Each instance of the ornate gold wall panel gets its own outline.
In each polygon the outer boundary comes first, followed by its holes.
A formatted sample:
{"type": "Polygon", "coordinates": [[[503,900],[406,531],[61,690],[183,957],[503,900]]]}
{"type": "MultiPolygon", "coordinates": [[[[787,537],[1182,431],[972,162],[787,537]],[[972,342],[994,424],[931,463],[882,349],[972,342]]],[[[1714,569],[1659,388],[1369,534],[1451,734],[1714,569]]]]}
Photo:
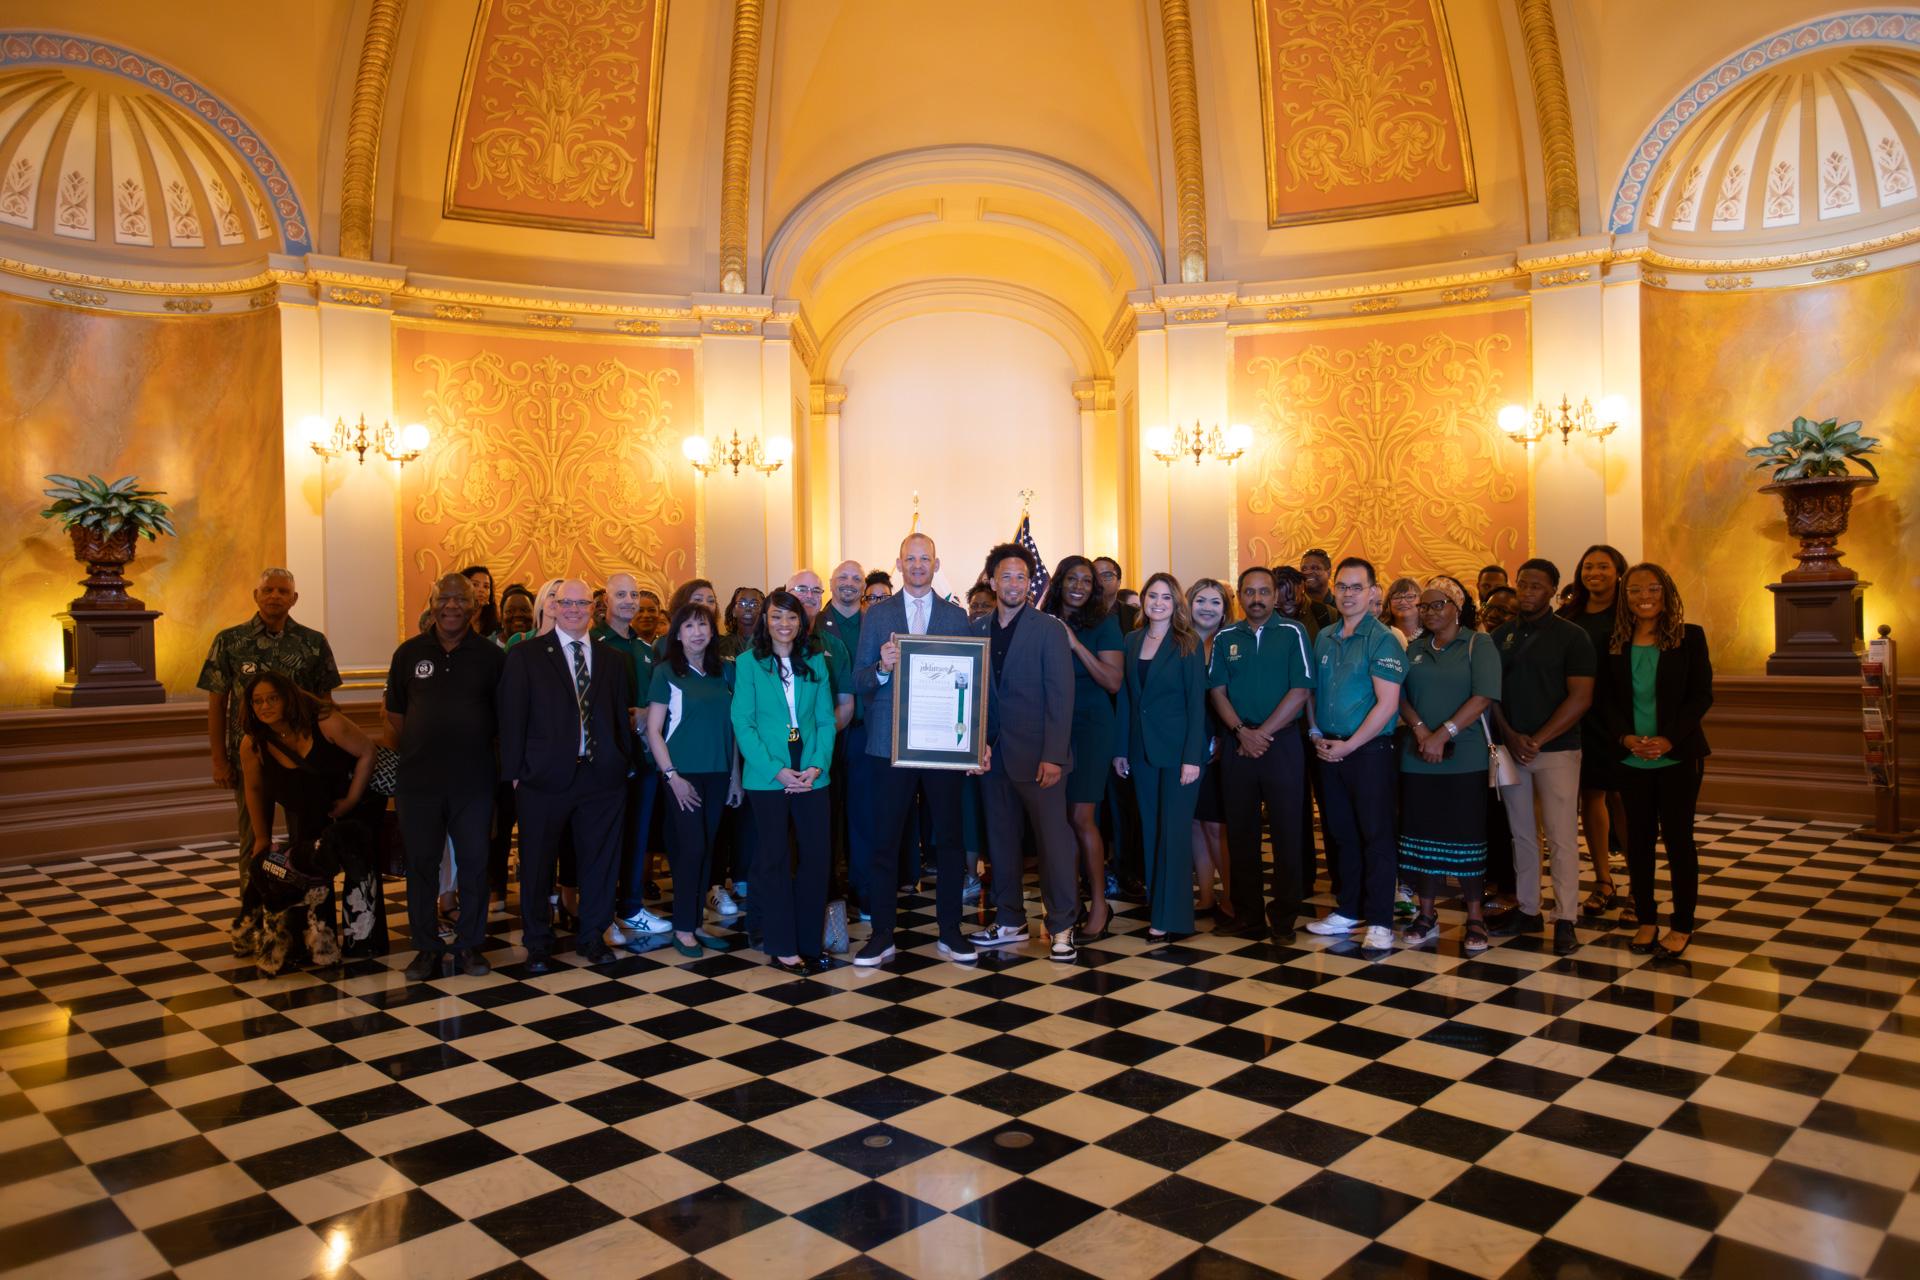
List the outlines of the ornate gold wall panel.
{"type": "Polygon", "coordinates": [[[427,422],[435,443],[421,463],[404,468],[402,490],[403,599],[415,609],[437,576],[477,562],[489,565],[499,586],[575,572],[600,585],[613,570],[628,569],[664,599],[673,584],[693,573],[694,525],[692,470],[679,451],[679,439],[697,425],[695,355],[690,347],[503,333],[404,323],[395,327],[395,407],[400,419],[427,422]]]}
{"type": "Polygon", "coordinates": [[[1494,559],[1512,563],[1525,554],[1528,540],[1527,474],[1522,449],[1501,436],[1494,419],[1501,404],[1529,399],[1529,314],[1523,305],[1447,315],[1243,334],[1233,340],[1232,419],[1254,427],[1255,443],[1236,469],[1240,565],[1294,563],[1309,546],[1368,557],[1381,575],[1446,571],[1469,581],[1477,567],[1494,559]]]}
{"type": "Polygon", "coordinates": [[[1912,424],[1920,421],[1920,359],[1911,335],[1920,331],[1920,265],[1796,289],[1708,293],[1644,288],[1641,301],[1645,554],[1669,567],[1684,598],[1688,618],[1705,626],[1717,671],[1758,673],[1773,645],[1773,598],[1764,588],[1794,564],[1778,497],[1756,492],[1763,479],[1742,455],[1745,448],[1800,416],[1865,420],[1867,433],[1887,437],[1893,452],[1880,463],[1881,484],[1856,492],[1850,530],[1841,541],[1848,565],[1873,584],[1866,593],[1867,629],[1889,622],[1898,638],[1920,642],[1920,470],[1912,466],[1912,424]]]}
{"type": "Polygon", "coordinates": [[[1477,197],[1469,134],[1441,0],[1255,0],[1256,49],[1264,131],[1269,225],[1274,227],[1472,203],[1477,197]]]}
{"type": "Polygon", "coordinates": [[[249,617],[255,571],[285,562],[279,324],[276,312],[199,317],[137,317],[105,315],[0,296],[0,473],[0,598],[7,602],[0,614],[0,707],[47,704],[60,677],[61,629],[51,616],[79,594],[84,567],[74,562],[70,538],[39,516],[46,472],[140,476],[148,487],[165,490],[180,536],[141,543],[129,571],[136,596],[165,614],[156,622],[158,676],[171,695],[191,694],[212,634],[249,617]]]}
{"type": "Polygon", "coordinates": [[[668,0],[481,0],[456,116],[443,211],[450,218],[637,236],[652,235],[658,130],[668,0]]]}

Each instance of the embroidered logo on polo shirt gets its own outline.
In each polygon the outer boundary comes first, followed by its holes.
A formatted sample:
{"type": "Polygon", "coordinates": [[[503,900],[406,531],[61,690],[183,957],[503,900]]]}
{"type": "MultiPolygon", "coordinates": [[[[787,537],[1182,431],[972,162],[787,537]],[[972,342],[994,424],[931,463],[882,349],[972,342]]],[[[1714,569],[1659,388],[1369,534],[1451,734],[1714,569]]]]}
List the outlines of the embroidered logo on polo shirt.
{"type": "Polygon", "coordinates": [[[414,671],[414,677],[422,679],[430,677],[434,672],[434,665],[430,659],[423,659],[416,664],[414,671]]]}
{"type": "Polygon", "coordinates": [[[1227,657],[1229,661],[1237,661],[1240,656],[1240,650],[1237,641],[1232,641],[1228,643],[1227,652],[1227,657]]]}

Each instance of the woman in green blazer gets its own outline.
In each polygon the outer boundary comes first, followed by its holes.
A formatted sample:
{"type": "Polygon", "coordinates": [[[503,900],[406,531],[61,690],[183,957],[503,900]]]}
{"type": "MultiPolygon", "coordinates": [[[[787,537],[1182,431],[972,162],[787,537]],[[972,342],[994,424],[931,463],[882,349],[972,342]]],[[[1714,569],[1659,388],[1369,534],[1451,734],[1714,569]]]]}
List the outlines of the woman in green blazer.
{"type": "Polygon", "coordinates": [[[1205,704],[1206,671],[1200,639],[1192,623],[1180,585],[1169,573],[1156,573],[1140,592],[1145,624],[1125,638],[1123,678],[1118,695],[1114,768],[1122,777],[1132,777],[1145,857],[1149,898],[1149,940],[1157,943],[1194,931],[1191,829],[1207,747],[1205,704]]]}
{"type": "Polygon", "coordinates": [[[782,971],[802,975],[826,970],[823,935],[830,856],[829,773],[835,742],[834,700],[824,653],[809,634],[806,610],[798,597],[783,589],[774,590],[759,617],[750,648],[743,648],[736,660],[731,718],[743,765],[742,782],[753,817],[756,837],[750,881],[760,909],[764,949],[782,971]]]}

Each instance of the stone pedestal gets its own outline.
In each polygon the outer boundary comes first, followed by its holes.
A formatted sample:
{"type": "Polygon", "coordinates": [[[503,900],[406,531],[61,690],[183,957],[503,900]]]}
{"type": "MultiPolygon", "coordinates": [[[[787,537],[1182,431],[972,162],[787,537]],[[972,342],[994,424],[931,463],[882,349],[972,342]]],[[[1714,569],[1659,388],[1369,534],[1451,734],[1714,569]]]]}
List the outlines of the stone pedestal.
{"type": "Polygon", "coordinates": [[[1821,581],[1783,581],[1767,585],[1775,600],[1776,648],[1766,662],[1767,675],[1858,677],[1864,649],[1863,595],[1869,583],[1853,579],[1821,581]]]}
{"type": "Polygon", "coordinates": [[[166,701],[165,688],[157,681],[153,621],[161,615],[158,611],[120,608],[74,609],[54,615],[63,627],[64,678],[53,694],[57,707],[87,707],[158,703],[166,701]]]}

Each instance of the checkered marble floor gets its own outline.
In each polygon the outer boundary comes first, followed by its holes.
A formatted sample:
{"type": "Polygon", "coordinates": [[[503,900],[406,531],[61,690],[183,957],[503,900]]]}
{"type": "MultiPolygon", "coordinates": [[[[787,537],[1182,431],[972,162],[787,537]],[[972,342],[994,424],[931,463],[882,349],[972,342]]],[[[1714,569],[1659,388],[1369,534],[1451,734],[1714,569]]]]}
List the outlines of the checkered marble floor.
{"type": "Polygon", "coordinates": [[[1370,961],[1345,944],[1279,947],[1198,937],[1151,951],[1135,911],[1071,967],[1048,962],[1038,945],[964,969],[934,957],[929,898],[909,901],[898,964],[792,980],[740,953],[685,962],[668,949],[526,979],[499,950],[495,974],[409,986],[399,971],[408,956],[262,980],[226,946],[234,877],[230,848],[173,849],[0,873],[0,1268],[21,1276],[341,1277],[568,1276],[1302,1276],[1920,1275],[1920,844],[1872,843],[1833,825],[1703,817],[1703,923],[1683,964],[1654,966],[1626,951],[1627,932],[1582,929],[1580,953],[1560,961],[1538,937],[1464,957],[1455,915],[1439,948],[1370,961]]]}

